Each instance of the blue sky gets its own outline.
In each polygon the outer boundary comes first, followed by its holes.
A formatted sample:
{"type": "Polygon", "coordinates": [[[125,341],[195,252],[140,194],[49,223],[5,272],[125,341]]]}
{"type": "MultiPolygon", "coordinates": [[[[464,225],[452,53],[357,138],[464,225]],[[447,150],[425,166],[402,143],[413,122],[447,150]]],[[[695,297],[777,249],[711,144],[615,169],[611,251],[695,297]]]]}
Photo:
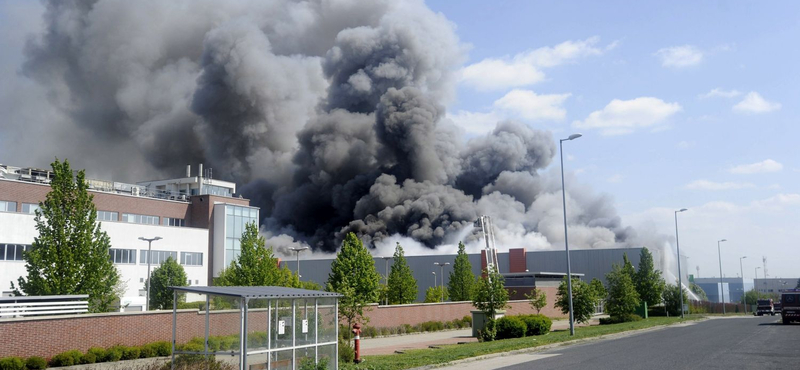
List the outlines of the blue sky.
{"type": "Polygon", "coordinates": [[[797,188],[800,172],[796,153],[799,89],[797,38],[800,33],[800,2],[728,2],[724,1],[642,2],[428,1],[428,5],[455,23],[461,41],[471,46],[455,102],[448,107],[449,117],[468,131],[491,130],[496,119],[519,118],[532,126],[553,131],[557,138],[581,131],[585,137],[566,144],[566,168],[598,191],[612,195],[625,224],[674,235],[673,210],[685,207],[691,210],[680,215],[682,254],[688,255],[691,274],[699,264],[701,276],[719,276],[716,241],[726,237],[722,255],[724,276],[739,275],[739,257],[746,255],[744,276],[751,278],[764,255],[772,277],[800,277],[797,222],[800,215],[800,195],[797,188]],[[499,69],[507,69],[507,75],[497,74],[499,69]]]}

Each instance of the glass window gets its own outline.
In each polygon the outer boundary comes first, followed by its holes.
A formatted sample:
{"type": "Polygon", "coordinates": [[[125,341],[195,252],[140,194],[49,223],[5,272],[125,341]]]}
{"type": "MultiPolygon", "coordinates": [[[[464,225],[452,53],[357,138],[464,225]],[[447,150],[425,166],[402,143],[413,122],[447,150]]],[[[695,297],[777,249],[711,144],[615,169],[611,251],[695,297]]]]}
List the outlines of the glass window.
{"type": "Polygon", "coordinates": [[[118,221],[118,212],[104,211],[97,211],[97,221],[102,221],[100,222],[107,221],[118,221]]]}
{"type": "Polygon", "coordinates": [[[180,227],[184,227],[185,225],[185,221],[184,219],[174,218],[164,217],[163,221],[163,225],[168,226],[180,227]]]}
{"type": "Polygon", "coordinates": [[[38,204],[30,203],[23,203],[22,206],[22,211],[23,213],[34,214],[36,210],[40,209],[40,208],[38,204]]]}
{"type": "Polygon", "coordinates": [[[123,213],[122,218],[122,222],[136,223],[143,224],[158,225],[160,217],[156,216],[153,216],[134,214],[123,213]]]}
{"type": "Polygon", "coordinates": [[[118,264],[136,264],[136,249],[109,249],[109,252],[112,262],[118,264]]]}
{"type": "MultiPolygon", "coordinates": [[[[23,261],[23,252],[30,250],[31,245],[11,244],[1,244],[2,248],[0,251],[4,251],[5,260],[12,261],[23,261]]],[[[1,261],[4,258],[0,258],[1,261]]]]}
{"type": "Polygon", "coordinates": [[[5,258],[6,244],[0,244],[0,260],[5,260],[5,258]]]}
{"type": "Polygon", "coordinates": [[[189,266],[202,266],[203,262],[203,253],[193,252],[181,252],[181,264],[189,266]]]}
{"type": "Polygon", "coordinates": [[[0,211],[11,212],[16,212],[17,203],[16,202],[6,201],[0,201],[0,211]]]}
{"type": "MultiPolygon", "coordinates": [[[[152,253],[152,258],[150,263],[158,265],[162,263],[171,257],[177,261],[178,253],[175,251],[157,251],[153,250],[152,253]]],[[[147,264],[147,250],[141,250],[140,257],[140,264],[147,264]]]]}

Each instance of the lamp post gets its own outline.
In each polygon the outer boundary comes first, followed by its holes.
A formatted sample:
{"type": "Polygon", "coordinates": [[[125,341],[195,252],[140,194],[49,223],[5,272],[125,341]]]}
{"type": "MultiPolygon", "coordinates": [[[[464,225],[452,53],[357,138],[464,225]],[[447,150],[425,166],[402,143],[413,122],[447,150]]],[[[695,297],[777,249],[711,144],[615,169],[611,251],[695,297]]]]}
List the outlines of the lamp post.
{"type": "Polygon", "coordinates": [[[436,287],[437,285],[436,280],[437,282],[436,278],[436,274],[434,270],[432,273],[434,277],[434,285],[432,286],[436,287]]]}
{"type": "Polygon", "coordinates": [[[726,312],[724,298],[724,293],[723,276],[721,260],[721,251],[720,244],[721,242],[725,242],[728,240],[724,239],[720,239],[722,240],[718,240],[718,253],[719,257],[720,275],[720,291],[722,299],[723,314],[727,313],[726,312]]]}
{"type": "Polygon", "coordinates": [[[444,279],[443,269],[445,265],[450,265],[450,263],[448,262],[440,263],[442,262],[434,262],[434,265],[436,265],[440,267],[440,272],[441,298],[440,302],[443,302],[444,298],[443,297],[444,289],[443,285],[444,279]]]}
{"type": "Polygon", "coordinates": [[[567,225],[566,207],[565,192],[564,175],[563,152],[563,141],[570,141],[578,138],[582,136],[582,134],[571,134],[568,138],[559,140],[560,157],[561,165],[562,199],[565,236],[565,246],[567,265],[568,298],[569,304],[569,314],[570,336],[574,336],[574,323],[573,304],[572,293],[571,272],[571,268],[569,251],[567,225]]]}
{"type": "Polygon", "coordinates": [[[295,247],[289,249],[295,252],[296,252],[297,275],[299,280],[301,276],[300,273],[299,253],[309,248],[310,247],[295,247]]]}
{"type": "Polygon", "coordinates": [[[677,217],[677,213],[688,211],[685,207],[677,211],[674,211],[675,222],[676,234],[676,246],[678,258],[677,259],[678,274],[679,282],[679,292],[680,302],[681,318],[684,318],[684,311],[683,290],[682,281],[681,264],[679,244],[678,221],[677,217]]]}
{"type": "Polygon", "coordinates": [[[147,269],[146,292],[146,298],[145,311],[149,311],[150,282],[151,264],[152,259],[151,254],[151,245],[153,241],[161,240],[162,238],[160,236],[156,236],[153,238],[148,238],[140,237],[137,239],[148,242],[147,265],[147,269]]]}
{"type": "Polygon", "coordinates": [[[742,260],[747,258],[747,256],[743,256],[741,257],[740,258],[740,271],[742,279],[742,299],[744,307],[745,312],[745,316],[747,313],[746,294],[745,285],[745,281],[743,273],[743,264],[742,260]]]}
{"type": "MultiPolygon", "coordinates": [[[[385,257],[379,257],[385,261],[385,281],[387,288],[388,289],[389,265],[388,266],[389,259],[393,258],[394,257],[389,257],[383,256],[385,257]]],[[[385,297],[385,305],[388,305],[388,292],[385,297]]]]}

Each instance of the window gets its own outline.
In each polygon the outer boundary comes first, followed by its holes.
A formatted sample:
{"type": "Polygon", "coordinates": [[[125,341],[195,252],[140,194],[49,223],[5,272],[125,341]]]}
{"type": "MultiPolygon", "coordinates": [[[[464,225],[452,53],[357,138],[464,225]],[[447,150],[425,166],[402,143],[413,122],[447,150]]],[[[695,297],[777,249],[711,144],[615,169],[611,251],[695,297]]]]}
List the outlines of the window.
{"type": "MultiPolygon", "coordinates": [[[[178,256],[176,251],[152,251],[152,259],[149,263],[158,265],[165,261],[170,257],[177,261],[178,256]]],[[[140,264],[147,264],[147,256],[148,250],[141,250],[140,257],[140,264]]]]}
{"type": "Polygon", "coordinates": [[[125,222],[142,224],[159,225],[159,216],[153,216],[145,215],[122,213],[122,222],[125,222]]]}
{"type": "Polygon", "coordinates": [[[181,259],[180,264],[188,266],[202,266],[203,262],[203,253],[191,252],[181,252],[181,259]]]}
{"type": "Polygon", "coordinates": [[[181,227],[185,227],[185,221],[184,219],[174,218],[164,217],[163,220],[163,225],[168,226],[181,227]]]}
{"type": "Polygon", "coordinates": [[[32,245],[12,244],[0,244],[0,260],[17,261],[23,261],[23,252],[30,251],[32,245]]]}
{"type": "Polygon", "coordinates": [[[0,211],[11,212],[16,212],[17,203],[16,202],[6,201],[0,201],[0,211]]]}
{"type": "Polygon", "coordinates": [[[249,207],[230,205],[225,205],[225,234],[226,238],[225,243],[225,266],[229,265],[234,259],[238,258],[240,247],[240,239],[247,223],[258,223],[258,209],[249,207]]]}
{"type": "Polygon", "coordinates": [[[106,211],[97,211],[97,221],[118,221],[118,212],[106,211]]]}
{"type": "Polygon", "coordinates": [[[136,249],[109,249],[109,252],[112,262],[118,264],[136,264],[136,249]]]}
{"type": "Polygon", "coordinates": [[[39,205],[38,204],[28,203],[23,203],[22,206],[22,211],[23,213],[34,214],[36,210],[40,209],[39,205]]]}

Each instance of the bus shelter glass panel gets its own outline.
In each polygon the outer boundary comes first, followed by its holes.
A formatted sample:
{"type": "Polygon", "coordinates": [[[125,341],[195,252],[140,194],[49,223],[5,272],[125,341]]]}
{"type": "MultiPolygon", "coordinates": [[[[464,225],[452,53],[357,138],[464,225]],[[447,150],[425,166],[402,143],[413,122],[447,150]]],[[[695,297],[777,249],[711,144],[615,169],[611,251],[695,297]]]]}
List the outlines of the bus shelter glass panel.
{"type": "Polygon", "coordinates": [[[315,308],[315,298],[310,298],[308,299],[295,299],[295,345],[300,346],[312,344],[316,344],[316,331],[315,308]]]}
{"type": "MultiPolygon", "coordinates": [[[[247,326],[248,330],[247,337],[247,352],[264,351],[268,350],[268,335],[269,311],[269,306],[275,301],[261,298],[256,299],[250,299],[248,303],[248,309],[247,326]]],[[[253,363],[251,359],[248,363],[253,363]]],[[[267,361],[264,358],[264,363],[267,361]]]]}
{"type": "Polygon", "coordinates": [[[316,347],[305,347],[303,348],[297,348],[295,351],[295,357],[297,365],[298,370],[303,369],[316,369],[316,347]]]}
{"type": "Polygon", "coordinates": [[[325,369],[333,370],[337,368],[336,366],[337,356],[337,350],[336,345],[329,345],[317,346],[318,363],[322,363],[326,365],[325,369]]]}
{"type": "Polygon", "coordinates": [[[289,349],[280,351],[272,352],[270,356],[272,370],[294,370],[293,354],[293,350],[289,349]]]}
{"type": "Polygon", "coordinates": [[[318,314],[317,312],[319,322],[318,329],[318,343],[337,342],[337,337],[336,331],[337,327],[337,321],[336,302],[335,298],[318,298],[317,300],[318,314]]]}
{"type": "Polygon", "coordinates": [[[292,299],[277,299],[275,302],[275,308],[271,313],[271,349],[277,349],[291,347],[293,344],[293,328],[294,324],[292,299]]]}

